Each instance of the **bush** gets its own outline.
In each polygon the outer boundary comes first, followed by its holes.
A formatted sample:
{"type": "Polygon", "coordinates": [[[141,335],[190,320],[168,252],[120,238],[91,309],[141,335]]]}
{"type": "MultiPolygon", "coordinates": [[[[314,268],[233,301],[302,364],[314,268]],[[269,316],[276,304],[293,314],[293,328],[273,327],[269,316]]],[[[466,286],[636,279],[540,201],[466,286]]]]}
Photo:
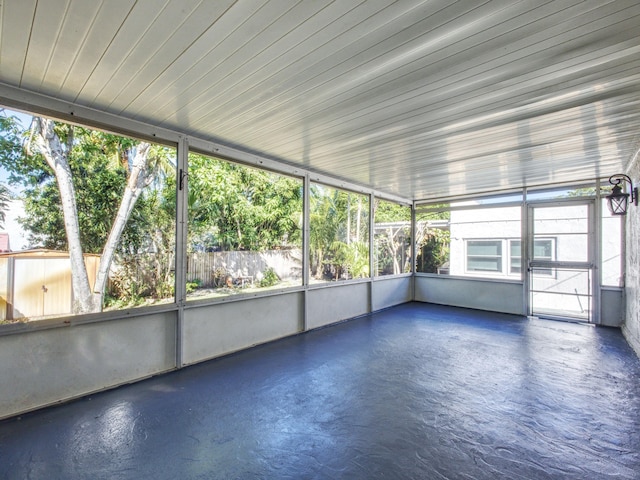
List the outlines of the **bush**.
{"type": "Polygon", "coordinates": [[[280,280],[273,268],[269,267],[265,271],[262,279],[260,280],[259,285],[261,287],[269,287],[277,284],[280,280]]]}
{"type": "Polygon", "coordinates": [[[190,281],[186,282],[186,293],[188,294],[193,292],[201,286],[202,284],[201,280],[197,279],[192,280],[194,281],[190,281]]]}

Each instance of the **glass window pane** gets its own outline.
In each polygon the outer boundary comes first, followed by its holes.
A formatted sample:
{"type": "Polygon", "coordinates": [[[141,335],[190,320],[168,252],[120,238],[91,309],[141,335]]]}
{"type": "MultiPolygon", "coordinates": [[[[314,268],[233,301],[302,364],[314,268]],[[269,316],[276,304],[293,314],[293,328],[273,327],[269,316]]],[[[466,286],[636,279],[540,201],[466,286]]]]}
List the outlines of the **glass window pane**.
{"type": "Polygon", "coordinates": [[[450,218],[451,212],[447,211],[441,212],[426,212],[416,213],[416,271],[422,273],[445,274],[449,274],[450,228],[450,218]]]}
{"type": "Polygon", "coordinates": [[[551,240],[546,240],[536,239],[534,242],[534,258],[537,260],[553,260],[553,244],[551,240]]]}
{"type": "Polygon", "coordinates": [[[577,198],[593,197],[596,195],[597,189],[595,185],[591,184],[587,184],[583,185],[579,185],[575,186],[536,190],[527,192],[527,201],[554,200],[558,199],[577,198]]]}
{"type": "Polygon", "coordinates": [[[467,271],[485,271],[502,272],[502,240],[467,240],[467,271]]]}
{"type": "Polygon", "coordinates": [[[189,174],[187,264],[186,290],[188,300],[250,293],[260,290],[302,285],[302,180],[201,155],[189,153],[189,174]]]}
{"type": "Polygon", "coordinates": [[[374,251],[375,255],[374,268],[374,274],[377,276],[407,273],[411,271],[411,207],[379,199],[375,199],[374,210],[374,251]]]}
{"type": "Polygon", "coordinates": [[[112,310],[170,302],[174,299],[174,270],[176,183],[176,149],[39,117],[20,123],[20,116],[1,116],[0,127],[3,143],[0,160],[4,178],[10,178],[12,196],[6,210],[6,243],[0,256],[0,269],[6,269],[11,261],[13,267],[3,293],[14,300],[4,305],[2,322],[30,321],[52,317],[112,310]],[[47,151],[57,146],[60,155],[54,160],[47,151]]]}
{"type": "Polygon", "coordinates": [[[490,255],[497,256],[501,255],[501,248],[502,244],[501,241],[472,241],[468,241],[467,252],[468,255],[490,255]]]}
{"type": "Polygon", "coordinates": [[[520,274],[522,270],[521,263],[521,240],[509,240],[510,250],[510,274],[520,274]]]}
{"type": "Polygon", "coordinates": [[[513,275],[520,275],[518,262],[512,261],[508,270],[502,257],[504,248],[519,248],[519,244],[514,247],[507,247],[506,243],[509,239],[521,237],[521,205],[495,207],[504,199],[514,200],[518,197],[499,196],[495,201],[489,198],[482,199],[484,203],[471,201],[464,202],[475,206],[469,209],[448,209],[451,204],[444,204],[416,212],[417,272],[447,274],[462,276],[479,276],[513,278],[513,275]]]}
{"type": "Polygon", "coordinates": [[[501,263],[501,258],[491,258],[473,257],[469,256],[467,263],[467,269],[475,271],[486,271],[499,272],[502,270],[501,263]]]}
{"type": "Polygon", "coordinates": [[[611,215],[606,204],[606,199],[602,199],[602,234],[601,238],[602,244],[602,285],[619,287],[623,285],[623,266],[622,253],[623,217],[611,215]]]}
{"type": "Polygon", "coordinates": [[[514,257],[521,257],[521,242],[518,240],[510,240],[510,248],[511,256],[514,257]]]}
{"type": "Polygon", "coordinates": [[[310,281],[313,283],[369,277],[369,196],[334,188],[316,183],[310,184],[310,281]]]}

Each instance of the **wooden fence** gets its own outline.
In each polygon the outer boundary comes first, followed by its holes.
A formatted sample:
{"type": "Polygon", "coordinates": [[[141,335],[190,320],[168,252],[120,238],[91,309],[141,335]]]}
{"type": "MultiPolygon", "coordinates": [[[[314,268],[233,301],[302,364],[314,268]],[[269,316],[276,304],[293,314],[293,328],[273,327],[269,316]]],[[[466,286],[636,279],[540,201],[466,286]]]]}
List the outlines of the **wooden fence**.
{"type": "Polygon", "coordinates": [[[281,280],[293,280],[302,278],[302,253],[300,249],[291,249],[289,250],[275,250],[259,252],[251,251],[196,252],[189,254],[187,258],[187,282],[193,282],[198,281],[201,287],[214,287],[219,286],[219,280],[228,274],[234,279],[244,277],[259,280],[267,269],[272,268],[281,280]]]}

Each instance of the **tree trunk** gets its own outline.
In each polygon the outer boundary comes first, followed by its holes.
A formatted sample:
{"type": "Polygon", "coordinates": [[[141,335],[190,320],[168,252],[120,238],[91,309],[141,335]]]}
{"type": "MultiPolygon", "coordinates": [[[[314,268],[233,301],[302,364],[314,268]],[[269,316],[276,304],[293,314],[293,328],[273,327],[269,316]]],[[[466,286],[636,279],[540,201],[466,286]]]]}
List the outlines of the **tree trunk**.
{"type": "Polygon", "coordinates": [[[42,154],[54,172],[57,182],[61,199],[70,258],[73,294],[73,313],[88,313],[100,311],[107,278],[112,261],[123,230],[139,196],[153,178],[153,172],[149,169],[148,158],[150,144],[142,142],[138,145],[122,199],[102,254],[93,291],[90,286],[81,243],[75,192],[68,159],[73,143],[73,127],[70,127],[69,135],[65,149],[54,129],[55,124],[52,120],[34,117],[32,129],[32,140],[28,146],[35,146],[38,152],[42,154]]]}
{"type": "Polygon", "coordinates": [[[73,313],[88,313],[98,311],[101,304],[96,304],[92,295],[80,240],[80,233],[75,193],[68,157],[73,143],[73,127],[70,128],[66,151],[54,129],[54,121],[34,116],[32,128],[32,141],[54,172],[60,193],[71,266],[71,270],[73,294],[73,313]]]}
{"type": "Polygon", "coordinates": [[[119,242],[122,233],[124,229],[137,200],[142,192],[149,184],[153,177],[153,172],[149,170],[148,159],[150,144],[142,141],[136,148],[136,152],[122,199],[102,254],[93,291],[94,297],[94,301],[101,305],[111,264],[119,242]]]}

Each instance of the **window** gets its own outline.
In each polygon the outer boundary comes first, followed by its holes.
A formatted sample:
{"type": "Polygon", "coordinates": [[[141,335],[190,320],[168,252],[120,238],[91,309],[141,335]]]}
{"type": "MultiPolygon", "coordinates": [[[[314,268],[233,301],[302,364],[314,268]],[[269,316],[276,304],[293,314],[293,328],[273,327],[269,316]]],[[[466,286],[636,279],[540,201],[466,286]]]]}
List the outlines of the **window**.
{"type": "Polygon", "coordinates": [[[4,243],[0,259],[0,270],[7,273],[0,284],[0,322],[32,321],[51,317],[114,310],[169,302],[174,300],[174,267],[176,188],[176,149],[40,117],[27,118],[22,124],[18,118],[5,111],[0,114],[0,133],[3,147],[0,153],[2,176],[10,181],[11,197],[6,209],[4,243]],[[56,146],[61,154],[54,160],[47,151],[56,146]],[[22,145],[25,138],[29,139],[26,148],[22,145]]]}
{"type": "MultiPolygon", "coordinates": [[[[534,242],[534,257],[536,260],[547,261],[555,261],[555,239],[536,239],[534,242]]],[[[521,275],[522,270],[521,259],[521,240],[509,240],[510,256],[510,274],[516,275],[521,275]]],[[[535,268],[535,275],[553,275],[552,269],[544,268],[535,268]]]]}
{"type": "Polygon", "coordinates": [[[522,271],[521,245],[521,240],[509,240],[510,261],[509,266],[509,273],[515,275],[521,275],[522,271]]]}
{"type": "Polygon", "coordinates": [[[375,198],[374,211],[374,251],[375,255],[374,274],[377,276],[407,273],[411,271],[411,207],[375,198]]]}
{"type": "Polygon", "coordinates": [[[416,230],[415,234],[416,250],[416,271],[421,273],[444,274],[449,274],[450,246],[450,217],[451,213],[448,209],[448,204],[434,205],[422,206],[416,213],[416,230]]]}
{"type": "Polygon", "coordinates": [[[622,256],[623,226],[623,221],[624,217],[612,215],[609,210],[606,204],[606,199],[601,199],[602,222],[601,241],[602,262],[601,266],[602,284],[604,286],[623,287],[623,260],[622,256]]]}
{"type": "Polygon", "coordinates": [[[189,153],[189,174],[187,264],[186,290],[188,300],[219,297],[253,292],[260,290],[302,285],[302,180],[194,153],[189,153]]]}
{"type": "Polygon", "coordinates": [[[313,182],[310,186],[310,281],[313,283],[369,277],[369,196],[334,188],[313,182]]]}
{"type": "Polygon", "coordinates": [[[521,237],[521,195],[510,194],[458,202],[416,206],[416,228],[417,272],[461,276],[513,279],[514,273],[509,271],[505,256],[508,251],[507,239],[521,237]]]}
{"type": "Polygon", "coordinates": [[[473,272],[477,271],[484,272],[502,272],[502,240],[467,240],[467,257],[466,270],[473,272]]]}

